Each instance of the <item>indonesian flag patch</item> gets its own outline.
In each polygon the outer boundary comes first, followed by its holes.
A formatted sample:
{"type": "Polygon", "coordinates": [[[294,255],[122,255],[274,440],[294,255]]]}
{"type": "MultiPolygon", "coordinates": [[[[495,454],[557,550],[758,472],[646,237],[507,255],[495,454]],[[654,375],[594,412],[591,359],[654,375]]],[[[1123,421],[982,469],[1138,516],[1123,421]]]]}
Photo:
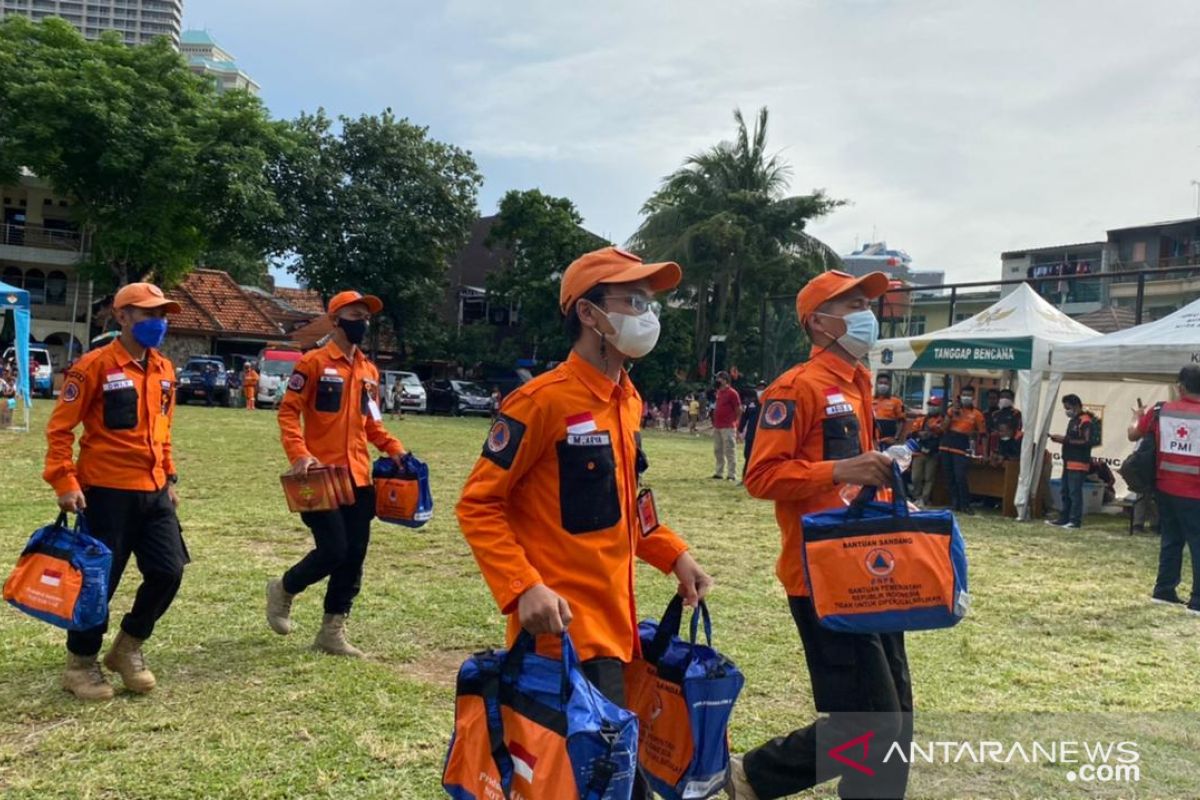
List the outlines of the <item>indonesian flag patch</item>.
{"type": "Polygon", "coordinates": [[[597,426],[592,413],[588,412],[566,417],[567,433],[571,435],[579,435],[593,432],[597,430],[597,426]]]}
{"type": "Polygon", "coordinates": [[[509,750],[512,760],[515,774],[532,784],[534,779],[534,772],[538,759],[519,743],[514,740],[508,744],[509,750]]]}
{"type": "Polygon", "coordinates": [[[854,410],[852,405],[847,402],[841,389],[836,387],[829,387],[824,390],[826,403],[825,412],[826,416],[838,416],[848,414],[852,414],[854,410]]]}
{"type": "Polygon", "coordinates": [[[43,572],[40,578],[40,583],[53,587],[58,587],[61,585],[62,577],[62,573],[56,570],[46,569],[43,572]]]}

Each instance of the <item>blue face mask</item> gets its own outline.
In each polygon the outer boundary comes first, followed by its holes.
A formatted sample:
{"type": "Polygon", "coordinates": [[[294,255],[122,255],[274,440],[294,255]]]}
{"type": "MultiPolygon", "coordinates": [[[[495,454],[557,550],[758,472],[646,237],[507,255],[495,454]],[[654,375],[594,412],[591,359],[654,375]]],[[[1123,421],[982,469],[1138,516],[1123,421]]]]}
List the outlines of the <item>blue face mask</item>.
{"type": "Polygon", "coordinates": [[[860,310],[841,317],[846,326],[846,332],[837,339],[838,343],[855,358],[863,358],[877,342],[879,337],[879,326],[877,318],[871,310],[860,310]]]}
{"type": "Polygon", "coordinates": [[[159,348],[166,336],[168,324],[166,317],[144,319],[134,324],[132,328],[133,337],[142,346],[148,348],[159,348]]]}

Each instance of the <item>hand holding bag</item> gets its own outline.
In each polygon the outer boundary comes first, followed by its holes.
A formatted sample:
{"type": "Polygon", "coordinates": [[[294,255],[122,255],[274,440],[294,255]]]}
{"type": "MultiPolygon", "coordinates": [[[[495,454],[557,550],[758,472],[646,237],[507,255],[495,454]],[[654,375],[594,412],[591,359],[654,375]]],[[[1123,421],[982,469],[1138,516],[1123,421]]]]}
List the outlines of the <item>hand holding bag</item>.
{"type": "Polygon", "coordinates": [[[416,528],[425,525],[433,517],[433,501],[427,464],[406,452],[399,465],[392,457],[381,457],[374,462],[372,475],[376,492],[376,515],[381,521],[416,528]]]}
{"type": "Polygon", "coordinates": [[[901,471],[893,464],[892,502],[877,502],[875,486],[863,489],[849,507],[806,515],[802,518],[804,563],[815,610],[821,625],[832,630],[851,633],[885,633],[948,627],[959,623],[969,607],[965,545],[957,522],[950,511],[913,511],[908,508],[901,471]]]}
{"type": "Polygon", "coordinates": [[[106,545],[89,534],[84,514],[77,514],[74,527],[68,527],[67,516],[64,511],[53,524],[38,529],[31,537],[3,588],[3,598],[18,609],[36,618],[61,628],[74,631],[88,630],[104,623],[108,612],[108,586],[113,554],[106,545]]]}

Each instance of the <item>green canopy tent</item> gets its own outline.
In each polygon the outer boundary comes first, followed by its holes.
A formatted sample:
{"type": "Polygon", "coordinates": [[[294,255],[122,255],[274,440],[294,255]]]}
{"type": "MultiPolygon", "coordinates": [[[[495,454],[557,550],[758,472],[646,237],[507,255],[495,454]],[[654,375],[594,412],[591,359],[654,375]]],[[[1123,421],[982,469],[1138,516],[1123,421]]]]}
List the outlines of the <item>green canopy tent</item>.
{"type": "MultiPolygon", "coordinates": [[[[880,340],[870,353],[871,365],[875,370],[908,371],[996,378],[1015,373],[1017,380],[1018,405],[1026,419],[1036,420],[1042,399],[1043,378],[1048,368],[1052,346],[1101,336],[1098,332],[1072,319],[1039,296],[1028,284],[1021,284],[1016,290],[981,312],[948,328],[913,337],[880,340]]],[[[1020,519],[1028,519],[1031,509],[1031,498],[1042,468],[1041,450],[1037,447],[1038,436],[1025,436],[1022,445],[1020,478],[1015,499],[1020,519]]]]}

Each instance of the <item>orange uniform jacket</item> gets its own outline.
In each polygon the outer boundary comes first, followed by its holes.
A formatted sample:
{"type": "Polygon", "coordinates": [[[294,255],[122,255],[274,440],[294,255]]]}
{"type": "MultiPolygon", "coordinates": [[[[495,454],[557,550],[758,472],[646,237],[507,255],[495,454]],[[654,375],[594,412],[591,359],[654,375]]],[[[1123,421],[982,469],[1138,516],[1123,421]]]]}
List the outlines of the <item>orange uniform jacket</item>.
{"type": "Polygon", "coordinates": [[[278,412],[283,447],[290,463],[304,456],[316,457],[321,464],[349,466],[357,488],[372,485],[370,456],[367,446],[368,440],[380,450],[392,456],[405,452],[403,444],[383,427],[379,410],[379,375],[377,369],[357,348],[351,361],[334,342],[306,353],[296,365],[278,412]]]}
{"type": "Polygon", "coordinates": [[[520,630],[516,610],[518,597],[529,588],[542,583],[568,601],[573,615],[570,631],[581,658],[612,657],[629,662],[638,650],[634,582],[634,555],[668,573],[687,545],[663,524],[643,535],[637,514],[638,458],[643,402],[625,373],[617,385],[573,352],[566,363],[526,384],[507,397],[457,506],[458,523],[502,612],[509,615],[508,636],[510,644],[520,630]]]}
{"type": "Polygon", "coordinates": [[[902,399],[894,396],[887,397],[873,399],[873,409],[876,419],[881,439],[895,440],[902,433],[906,412],[902,399]]]}
{"type": "MultiPolygon", "coordinates": [[[[944,415],[939,414],[937,415],[922,415],[916,418],[912,424],[911,433],[915,435],[922,432],[927,432],[935,436],[939,436],[943,433],[945,424],[945,419],[944,415]]],[[[913,455],[918,456],[927,455],[924,451],[919,450],[913,455]]],[[[918,437],[918,444],[921,440],[918,437]]]]}
{"type": "Polygon", "coordinates": [[[842,506],[839,490],[833,479],[834,462],[871,451],[874,429],[871,375],[864,367],[850,364],[828,351],[822,351],[807,363],[795,367],[778,378],[764,393],[754,447],[743,482],[751,496],[775,501],[776,518],[782,534],[782,551],[775,571],[789,596],[805,596],[810,593],[803,567],[801,515],[842,506]]]}
{"type": "Polygon", "coordinates": [[[261,377],[257,371],[252,370],[244,374],[243,381],[244,387],[257,387],[261,377]]]}
{"type": "Polygon", "coordinates": [[[959,408],[950,408],[946,416],[947,420],[945,432],[942,438],[940,450],[947,452],[963,455],[967,453],[971,438],[978,434],[986,432],[986,420],[982,412],[975,408],[959,408]]]}
{"type": "Polygon", "coordinates": [[[47,427],[48,449],[43,476],[59,495],[84,488],[97,487],[142,491],[160,490],[175,471],[172,459],[170,428],[174,413],[175,371],[170,361],[155,350],[149,350],[145,366],[134,359],[117,339],[82,356],[67,373],[64,385],[47,427]],[[77,465],[73,459],[74,430],[82,421],[84,428],[77,465]]]}

